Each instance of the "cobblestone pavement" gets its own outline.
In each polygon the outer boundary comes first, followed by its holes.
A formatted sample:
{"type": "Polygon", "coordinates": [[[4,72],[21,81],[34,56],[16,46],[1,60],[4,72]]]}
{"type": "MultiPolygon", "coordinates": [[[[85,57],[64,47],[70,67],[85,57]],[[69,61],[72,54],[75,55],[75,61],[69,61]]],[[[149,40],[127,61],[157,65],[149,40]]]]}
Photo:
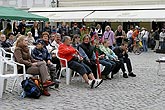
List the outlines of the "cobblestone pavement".
{"type": "MultiPolygon", "coordinates": [[[[157,68],[158,64],[154,61],[160,57],[165,55],[161,54],[157,54],[150,51],[147,53],[143,53],[140,55],[135,55],[132,53],[130,53],[130,57],[132,61],[133,71],[138,76],[134,78],[130,77],[126,79],[121,76],[123,75],[118,75],[114,76],[114,79],[104,81],[102,85],[95,89],[90,89],[87,84],[81,81],[81,77],[77,77],[72,80],[71,85],[67,85],[64,83],[65,79],[63,78],[59,89],[55,90],[50,89],[51,97],[42,96],[38,99],[33,99],[27,98],[21,99],[16,93],[12,93],[6,92],[0,100],[0,110],[165,110],[165,76],[157,76],[157,68]]],[[[165,71],[162,70],[160,73],[165,75],[165,71]]],[[[165,68],[165,63],[161,66],[165,68]]]]}

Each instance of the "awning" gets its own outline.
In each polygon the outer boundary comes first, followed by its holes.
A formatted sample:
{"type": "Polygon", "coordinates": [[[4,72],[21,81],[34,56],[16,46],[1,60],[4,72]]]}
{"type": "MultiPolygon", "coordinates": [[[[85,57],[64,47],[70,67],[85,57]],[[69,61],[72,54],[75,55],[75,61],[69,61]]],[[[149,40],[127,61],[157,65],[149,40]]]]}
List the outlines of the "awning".
{"type": "Polygon", "coordinates": [[[44,21],[48,21],[49,19],[45,17],[40,16],[29,13],[25,11],[10,7],[4,7],[0,6],[0,19],[4,19],[15,20],[23,20],[21,19],[30,20],[37,20],[38,21],[39,20],[44,21]]]}
{"type": "Polygon", "coordinates": [[[30,12],[37,15],[43,16],[50,19],[48,20],[51,22],[83,22],[81,21],[85,18],[84,17],[91,13],[93,12],[91,11],[77,11],[73,12],[30,12]]]}
{"type": "Polygon", "coordinates": [[[133,22],[144,22],[161,21],[165,21],[165,10],[155,10],[149,9],[151,10],[127,10],[121,11],[123,10],[115,11],[96,11],[88,16],[86,18],[85,16],[85,21],[88,22],[94,22],[92,21],[101,22],[105,21],[112,22],[130,22],[128,21],[133,22]]]}

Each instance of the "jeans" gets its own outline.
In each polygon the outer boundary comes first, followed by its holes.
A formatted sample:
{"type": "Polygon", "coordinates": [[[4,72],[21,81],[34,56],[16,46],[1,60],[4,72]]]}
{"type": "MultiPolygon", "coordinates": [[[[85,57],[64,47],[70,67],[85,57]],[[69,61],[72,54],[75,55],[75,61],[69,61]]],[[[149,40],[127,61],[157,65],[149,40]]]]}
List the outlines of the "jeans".
{"type": "Polygon", "coordinates": [[[111,72],[113,68],[113,64],[110,63],[108,59],[103,59],[99,60],[99,63],[103,65],[104,66],[105,66],[104,70],[100,73],[103,75],[107,75],[106,76],[111,72]]]}
{"type": "Polygon", "coordinates": [[[142,39],[143,48],[144,52],[147,52],[148,50],[148,45],[147,47],[148,43],[147,45],[147,39],[145,38],[142,39]]]}

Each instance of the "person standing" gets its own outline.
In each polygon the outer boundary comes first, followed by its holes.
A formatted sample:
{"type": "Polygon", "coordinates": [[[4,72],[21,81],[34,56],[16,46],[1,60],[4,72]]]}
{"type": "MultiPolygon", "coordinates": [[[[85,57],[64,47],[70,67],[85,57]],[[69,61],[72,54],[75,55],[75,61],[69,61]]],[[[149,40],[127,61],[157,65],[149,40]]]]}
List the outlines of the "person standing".
{"type": "Polygon", "coordinates": [[[148,43],[149,33],[146,28],[142,27],[141,35],[143,48],[144,52],[147,52],[148,50],[148,43]]]}
{"type": "Polygon", "coordinates": [[[121,25],[119,25],[117,30],[115,32],[116,45],[118,46],[122,46],[121,45],[124,40],[125,38],[126,40],[126,35],[124,30],[123,30],[121,25]]]}
{"type": "Polygon", "coordinates": [[[116,44],[115,41],[114,32],[112,31],[110,26],[108,26],[110,25],[106,26],[105,31],[102,38],[102,42],[106,41],[105,40],[109,41],[109,48],[111,48],[112,49],[114,44],[116,44]]]}
{"type": "Polygon", "coordinates": [[[40,30],[37,22],[35,21],[32,28],[31,29],[32,36],[33,36],[36,42],[37,38],[38,40],[40,36],[40,30]]]}
{"type": "Polygon", "coordinates": [[[21,20],[23,21],[19,24],[18,28],[21,35],[25,35],[26,27],[26,21],[25,20],[21,20]]]}

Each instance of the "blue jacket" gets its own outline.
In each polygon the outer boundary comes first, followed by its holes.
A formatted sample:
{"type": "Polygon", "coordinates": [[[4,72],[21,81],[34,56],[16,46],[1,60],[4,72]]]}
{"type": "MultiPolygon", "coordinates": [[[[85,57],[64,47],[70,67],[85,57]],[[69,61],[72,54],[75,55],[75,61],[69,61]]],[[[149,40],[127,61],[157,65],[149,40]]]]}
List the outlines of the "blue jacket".
{"type": "Polygon", "coordinates": [[[33,58],[37,60],[44,61],[42,60],[48,61],[46,60],[51,60],[52,59],[50,53],[47,52],[49,51],[45,48],[40,49],[42,50],[36,48],[36,47],[32,50],[32,54],[31,52],[33,58]]]}

